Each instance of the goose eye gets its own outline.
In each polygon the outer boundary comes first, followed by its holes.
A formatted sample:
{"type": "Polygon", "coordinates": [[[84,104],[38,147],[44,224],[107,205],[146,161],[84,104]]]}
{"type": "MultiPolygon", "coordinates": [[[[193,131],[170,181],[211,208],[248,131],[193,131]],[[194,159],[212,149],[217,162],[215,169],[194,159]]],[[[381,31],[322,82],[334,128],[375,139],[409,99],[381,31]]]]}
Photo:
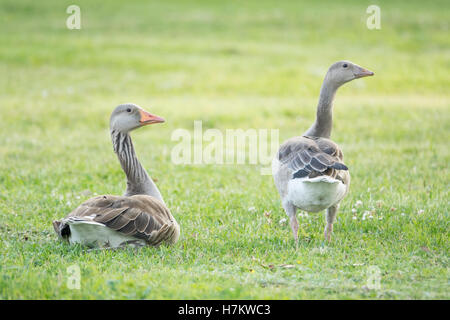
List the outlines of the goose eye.
{"type": "Polygon", "coordinates": [[[127,108],[127,112],[131,112],[131,108],[127,108]]]}
{"type": "Polygon", "coordinates": [[[343,64],[343,68],[347,68],[349,66],[347,64],[343,64]]]}

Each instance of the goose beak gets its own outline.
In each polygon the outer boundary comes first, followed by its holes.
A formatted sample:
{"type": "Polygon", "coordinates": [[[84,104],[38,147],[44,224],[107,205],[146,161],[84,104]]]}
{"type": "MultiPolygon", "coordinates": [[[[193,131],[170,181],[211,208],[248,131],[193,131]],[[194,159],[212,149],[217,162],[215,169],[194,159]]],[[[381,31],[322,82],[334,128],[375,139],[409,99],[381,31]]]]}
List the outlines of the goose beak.
{"type": "Polygon", "coordinates": [[[373,76],[374,74],[373,72],[364,68],[360,67],[356,73],[354,74],[355,76],[355,78],[360,78],[369,76],[373,76]]]}
{"type": "Polygon", "coordinates": [[[141,115],[140,122],[141,126],[148,125],[148,124],[161,123],[165,122],[165,120],[164,119],[160,117],[149,113],[143,110],[139,110],[141,115]]]}

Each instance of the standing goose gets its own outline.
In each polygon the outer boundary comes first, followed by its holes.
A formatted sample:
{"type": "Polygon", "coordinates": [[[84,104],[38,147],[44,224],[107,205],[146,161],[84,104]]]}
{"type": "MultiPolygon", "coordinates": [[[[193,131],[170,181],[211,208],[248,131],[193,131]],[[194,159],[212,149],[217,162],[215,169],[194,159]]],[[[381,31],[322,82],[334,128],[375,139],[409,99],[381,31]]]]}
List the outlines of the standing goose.
{"type": "Polygon", "coordinates": [[[281,197],[283,208],[290,219],[290,223],[296,243],[298,243],[298,223],[296,215],[297,209],[312,212],[318,212],[326,209],[326,226],[324,232],[325,238],[330,241],[336,214],[339,207],[339,203],[348,192],[350,183],[350,175],[348,169],[343,162],[343,154],[338,145],[329,139],[331,134],[332,126],[332,106],[336,91],[342,85],[352,80],[373,75],[374,73],[348,61],[340,61],[333,64],[329,69],[322,84],[317,110],[317,115],[314,124],[301,136],[291,138],[284,142],[272,162],[272,174],[277,188],[281,197]]]}
{"type": "Polygon", "coordinates": [[[137,246],[146,245],[156,246],[162,243],[172,244],[178,241],[180,230],[179,226],[167,207],[157,187],[137,159],[129,132],[146,125],[164,122],[162,118],[151,114],[134,104],[123,104],[116,107],[110,118],[110,131],[114,150],[127,177],[127,188],[124,196],[103,195],[90,199],[83,203],[65,218],[53,222],[54,229],[60,238],[72,244],[79,243],[92,247],[119,247],[128,244],[137,246]]]}

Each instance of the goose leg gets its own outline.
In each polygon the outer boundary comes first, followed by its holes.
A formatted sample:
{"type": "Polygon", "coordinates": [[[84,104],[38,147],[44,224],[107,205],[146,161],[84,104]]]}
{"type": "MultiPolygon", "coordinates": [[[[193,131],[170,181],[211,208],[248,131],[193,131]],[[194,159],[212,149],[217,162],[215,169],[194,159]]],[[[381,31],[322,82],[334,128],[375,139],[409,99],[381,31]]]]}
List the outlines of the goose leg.
{"type": "Polygon", "coordinates": [[[333,206],[328,208],[326,212],[326,220],[327,224],[325,228],[324,233],[325,239],[329,242],[331,242],[331,237],[333,230],[333,224],[335,221],[336,214],[338,210],[339,206],[339,204],[337,204],[333,206]]]}
{"type": "Polygon", "coordinates": [[[286,213],[290,219],[290,224],[294,237],[296,244],[297,247],[298,245],[298,232],[299,226],[298,221],[296,216],[296,212],[297,210],[295,206],[289,203],[287,203],[283,205],[283,207],[286,213]]]}

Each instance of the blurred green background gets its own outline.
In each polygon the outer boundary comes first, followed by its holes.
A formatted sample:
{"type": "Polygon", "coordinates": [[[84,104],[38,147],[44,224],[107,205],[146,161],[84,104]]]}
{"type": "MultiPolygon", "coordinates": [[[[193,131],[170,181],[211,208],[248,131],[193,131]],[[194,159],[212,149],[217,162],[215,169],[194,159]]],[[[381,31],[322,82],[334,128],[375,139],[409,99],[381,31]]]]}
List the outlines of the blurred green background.
{"type": "Polygon", "coordinates": [[[2,299],[139,298],[241,298],[282,299],[315,298],[448,299],[448,275],[449,231],[448,200],[450,47],[448,1],[124,1],[0,1],[0,295],[2,299]],[[352,186],[337,218],[333,243],[323,244],[324,217],[320,214],[300,218],[302,239],[296,251],[288,224],[280,222],[284,215],[271,177],[259,175],[259,166],[174,165],[171,161],[171,133],[178,128],[193,129],[193,120],[203,120],[203,128],[280,129],[280,141],[302,133],[313,123],[319,89],[327,69],[334,61],[348,59],[375,72],[375,77],[353,81],[340,89],[335,102],[333,139],[343,148],[352,176],[352,186]],[[122,194],[126,181],[112,150],[108,130],[109,114],[117,104],[131,101],[168,120],[165,124],[142,129],[132,134],[139,158],[157,183],[168,205],[181,226],[180,242],[171,248],[91,252],[57,242],[50,221],[64,216],[93,194],[122,194]],[[67,7],[73,3],[81,7],[81,30],[66,29],[67,7]],[[381,30],[366,29],[367,7],[374,4],[381,8],[381,30]],[[82,278],[80,291],[67,288],[67,266],[79,265],[82,278]],[[381,289],[367,289],[368,266],[377,266],[381,271],[381,289]],[[374,219],[361,219],[368,210],[374,219]]]}

